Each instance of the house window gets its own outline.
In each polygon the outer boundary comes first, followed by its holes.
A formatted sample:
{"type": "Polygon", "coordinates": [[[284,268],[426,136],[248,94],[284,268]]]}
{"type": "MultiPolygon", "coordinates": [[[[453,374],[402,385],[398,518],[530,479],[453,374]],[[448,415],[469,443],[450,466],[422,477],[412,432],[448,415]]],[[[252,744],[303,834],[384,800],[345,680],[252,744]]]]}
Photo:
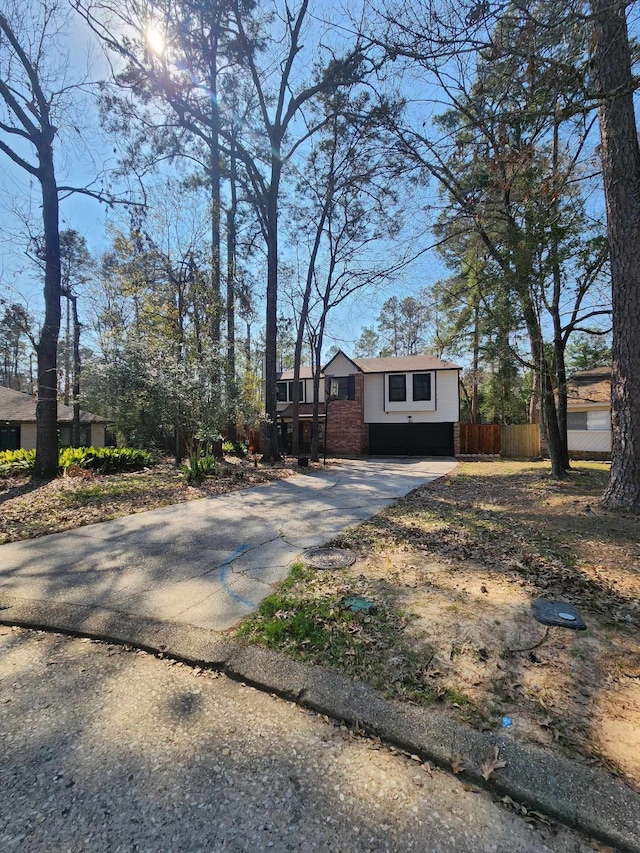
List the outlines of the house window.
{"type": "Polygon", "coordinates": [[[424,373],[422,374],[413,374],[413,401],[431,401],[431,373],[424,373]]]}
{"type": "Polygon", "coordinates": [[[406,375],[404,374],[389,375],[389,402],[402,402],[406,401],[406,375]]]}
{"type": "Polygon", "coordinates": [[[329,377],[327,381],[327,397],[330,394],[332,382],[337,383],[337,395],[332,396],[332,399],[341,400],[355,400],[355,376],[353,375],[342,377],[329,377]]]}
{"type": "Polygon", "coordinates": [[[600,430],[602,431],[611,429],[610,415],[609,411],[589,411],[587,414],[587,430],[600,430]]]}
{"type": "MultiPolygon", "coordinates": [[[[61,447],[72,447],[72,426],[65,424],[63,425],[59,425],[59,443],[61,447]]],[[[85,425],[81,425],[79,429],[79,447],[87,447],[91,445],[91,431],[90,426],[85,425]]]]}
{"type": "Polygon", "coordinates": [[[568,412],[567,417],[567,430],[587,430],[587,412],[568,412]]]}
{"type": "Polygon", "coordinates": [[[20,427],[17,426],[0,427],[0,451],[16,450],[20,448],[20,427]]]}
{"type": "MultiPolygon", "coordinates": [[[[293,381],[283,381],[277,383],[277,402],[293,402],[293,381]]],[[[299,381],[299,402],[304,402],[304,381],[299,381]]]]}

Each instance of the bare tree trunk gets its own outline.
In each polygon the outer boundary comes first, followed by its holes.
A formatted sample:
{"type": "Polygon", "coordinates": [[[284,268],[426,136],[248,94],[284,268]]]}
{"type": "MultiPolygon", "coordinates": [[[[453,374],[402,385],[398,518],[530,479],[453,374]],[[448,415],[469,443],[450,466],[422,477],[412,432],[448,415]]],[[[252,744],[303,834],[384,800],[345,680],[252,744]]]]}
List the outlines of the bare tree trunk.
{"type": "MultiPolygon", "coordinates": [[[[554,353],[557,383],[557,418],[560,444],[559,451],[564,470],[570,470],[567,429],[567,394],[565,352],[565,340],[562,327],[561,304],[562,285],[559,252],[559,239],[558,230],[559,206],[556,200],[553,204],[554,215],[551,220],[550,231],[550,251],[553,280],[553,296],[551,307],[554,331],[554,353]]],[[[558,183],[559,139],[559,124],[557,119],[554,123],[553,142],[553,165],[554,183],[558,183]]]]}
{"type": "Polygon", "coordinates": [[[281,166],[279,154],[274,151],[272,158],[271,178],[267,203],[268,207],[266,220],[267,234],[267,277],[265,335],[265,409],[266,415],[264,456],[272,462],[279,457],[277,424],[276,365],[277,349],[277,300],[278,278],[278,201],[281,166]]]}
{"type": "Polygon", "coordinates": [[[521,293],[521,300],[524,319],[526,324],[530,342],[532,356],[536,371],[539,375],[541,399],[541,421],[551,464],[551,474],[554,479],[566,479],[566,469],[563,457],[552,374],[547,359],[544,346],[544,340],[534,306],[525,295],[521,293]]]}
{"type": "Polygon", "coordinates": [[[70,315],[71,299],[69,293],[69,288],[67,284],[66,301],[66,319],[65,342],[64,365],[65,374],[64,385],[64,395],[63,399],[64,405],[68,406],[70,401],[70,375],[71,371],[70,360],[71,332],[71,322],[70,315]]]}
{"type": "Polygon", "coordinates": [[[42,194],[45,253],[45,281],[44,290],[45,314],[37,347],[38,367],[38,385],[36,455],[33,477],[51,479],[57,477],[58,469],[57,392],[57,347],[61,318],[61,280],[59,224],[59,207],[52,148],[54,132],[51,128],[50,139],[42,141],[38,151],[40,166],[40,179],[42,194]]]}
{"type": "MultiPolygon", "coordinates": [[[[300,313],[295,347],[292,404],[293,435],[292,440],[292,455],[296,457],[299,453],[299,381],[304,337],[308,316],[310,298],[313,282],[316,262],[321,243],[322,235],[331,199],[331,194],[329,194],[323,208],[320,219],[317,225],[313,246],[307,269],[304,294],[300,313]]],[[[314,436],[317,431],[317,423],[314,429],[314,436]]]]}
{"type": "Polygon", "coordinates": [[[636,327],[640,316],[640,152],[634,112],[631,57],[625,10],[626,4],[620,0],[591,0],[591,7],[595,17],[593,38],[595,79],[602,97],[598,110],[611,268],[613,316],[612,433],[612,463],[609,483],[602,500],[609,508],[640,512],[640,336],[636,327]]]}
{"type": "MultiPolygon", "coordinates": [[[[313,341],[314,375],[314,397],[313,406],[312,439],[311,461],[319,462],[319,395],[321,364],[321,356],[324,338],[324,334],[329,302],[330,290],[328,286],[324,293],[322,310],[318,326],[318,331],[313,341]]],[[[325,457],[327,450],[328,424],[328,409],[325,401],[325,410],[327,416],[325,420],[324,431],[325,457]]],[[[325,387],[325,400],[328,401],[328,391],[325,387]]],[[[333,280],[331,271],[328,277],[328,281],[333,280]]]]}
{"type": "Polygon", "coordinates": [[[73,333],[73,373],[72,396],[73,410],[72,433],[72,447],[80,447],[80,405],[79,401],[80,391],[81,356],[80,355],[80,326],[77,308],[77,296],[70,294],[68,298],[72,305],[73,333]]]}
{"type": "MultiPolygon", "coordinates": [[[[322,344],[324,333],[324,321],[321,317],[319,332],[313,343],[313,398],[312,421],[311,462],[319,462],[319,410],[320,404],[319,397],[321,366],[321,360],[322,344]]],[[[324,437],[325,457],[327,448],[327,432],[328,428],[327,419],[325,419],[324,432],[324,437]]],[[[326,400],[328,399],[326,387],[325,389],[325,414],[327,410],[326,400]]]]}
{"type": "Polygon", "coordinates": [[[236,403],[237,399],[236,378],[235,327],[236,231],[237,197],[235,153],[231,145],[230,170],[230,184],[231,202],[227,215],[227,276],[226,299],[227,327],[227,354],[226,377],[227,417],[227,435],[229,440],[233,442],[237,441],[236,403]]]}
{"type": "Polygon", "coordinates": [[[479,339],[479,304],[476,302],[474,309],[473,349],[472,372],[472,390],[470,414],[472,424],[478,423],[479,417],[479,402],[478,398],[479,384],[478,378],[479,368],[479,350],[480,346],[479,339]]]}
{"type": "Polygon", "coordinates": [[[210,38],[209,82],[211,109],[211,133],[209,143],[209,167],[211,188],[211,293],[209,306],[213,365],[212,383],[213,387],[213,399],[220,400],[221,396],[220,365],[221,311],[221,260],[220,245],[221,223],[221,178],[220,155],[220,120],[217,96],[218,68],[218,27],[212,27],[210,38]]]}

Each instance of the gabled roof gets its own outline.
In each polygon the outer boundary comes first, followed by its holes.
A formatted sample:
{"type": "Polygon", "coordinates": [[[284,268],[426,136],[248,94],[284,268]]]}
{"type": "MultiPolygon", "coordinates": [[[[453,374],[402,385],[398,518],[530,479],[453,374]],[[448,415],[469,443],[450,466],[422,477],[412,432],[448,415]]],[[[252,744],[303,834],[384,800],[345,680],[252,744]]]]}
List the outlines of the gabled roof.
{"type": "Polygon", "coordinates": [[[610,404],[611,394],[611,368],[607,366],[594,368],[576,373],[571,376],[567,384],[568,407],[571,408],[591,403],[603,403],[610,404]]]}
{"type": "Polygon", "coordinates": [[[428,355],[411,355],[413,356],[388,357],[363,359],[359,358],[353,359],[354,362],[363,373],[387,373],[461,369],[459,365],[428,355]]]}
{"type": "MultiPolygon", "coordinates": [[[[461,369],[459,365],[432,356],[424,355],[372,358],[350,358],[340,349],[322,369],[322,375],[339,355],[345,358],[360,372],[367,374],[403,372],[413,372],[439,370],[457,370],[461,369]]],[[[293,380],[293,369],[288,369],[277,375],[278,381],[293,380]]],[[[302,366],[300,370],[300,379],[309,379],[313,376],[311,368],[302,366]]]]}
{"type": "MultiPolygon", "coordinates": [[[[293,380],[294,376],[294,370],[291,368],[280,372],[277,376],[277,381],[293,380]]],[[[313,375],[311,367],[301,366],[299,379],[309,379],[313,378],[313,375]]]]}
{"type": "MultiPolygon", "coordinates": [[[[5,421],[24,423],[36,422],[36,397],[32,395],[10,389],[4,386],[0,386],[0,423],[5,421]]],[[[84,424],[93,423],[107,423],[109,419],[81,410],[80,415],[80,422],[84,424]]],[[[58,422],[73,422],[73,407],[58,404],[58,422]]]]}
{"type": "Polygon", "coordinates": [[[323,372],[326,371],[330,364],[337,358],[341,356],[351,363],[357,368],[359,369],[356,360],[352,359],[341,350],[338,350],[331,358],[327,363],[323,369],[323,372]]]}

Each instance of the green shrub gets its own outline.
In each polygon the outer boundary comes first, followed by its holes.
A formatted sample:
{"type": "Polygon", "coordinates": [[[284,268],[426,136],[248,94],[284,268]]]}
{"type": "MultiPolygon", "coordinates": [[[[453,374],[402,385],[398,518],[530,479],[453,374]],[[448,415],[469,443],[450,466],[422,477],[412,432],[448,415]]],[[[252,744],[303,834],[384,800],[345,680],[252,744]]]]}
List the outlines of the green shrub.
{"type": "Polygon", "coordinates": [[[35,450],[27,450],[19,449],[17,450],[0,452],[0,477],[8,477],[27,473],[33,469],[35,461],[35,450]]]}
{"type": "Polygon", "coordinates": [[[101,473],[112,473],[139,470],[151,464],[152,458],[150,453],[136,448],[105,448],[84,447],[80,448],[64,448],[60,450],[60,458],[59,462],[61,471],[67,470],[72,464],[84,469],[97,471],[101,473]]]}
{"type": "Polygon", "coordinates": [[[181,473],[185,478],[188,483],[197,482],[201,482],[207,476],[214,476],[218,474],[217,460],[215,456],[207,454],[202,456],[197,453],[193,453],[190,457],[188,463],[180,466],[181,473]]]}
{"type": "Polygon", "coordinates": [[[224,453],[228,455],[233,455],[243,458],[246,454],[246,449],[244,443],[239,441],[232,442],[227,440],[223,442],[222,448],[224,453]]]}
{"type": "MultiPolygon", "coordinates": [[[[61,448],[59,454],[59,469],[61,473],[73,466],[86,470],[91,470],[102,473],[113,473],[139,470],[151,464],[152,460],[151,454],[145,451],[133,448],[105,448],[84,447],[80,448],[61,448]]],[[[35,462],[35,450],[0,451],[0,477],[7,477],[27,473],[33,470],[35,462]]]]}

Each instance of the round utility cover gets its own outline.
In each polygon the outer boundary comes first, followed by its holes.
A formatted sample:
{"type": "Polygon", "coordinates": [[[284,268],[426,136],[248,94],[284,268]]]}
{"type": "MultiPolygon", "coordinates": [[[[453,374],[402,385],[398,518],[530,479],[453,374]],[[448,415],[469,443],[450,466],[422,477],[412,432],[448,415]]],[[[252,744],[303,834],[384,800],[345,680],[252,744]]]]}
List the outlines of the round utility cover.
{"type": "Polygon", "coordinates": [[[565,601],[554,601],[543,599],[536,599],[532,603],[534,618],[543,624],[577,630],[586,630],[586,624],[577,609],[571,604],[565,601]]]}
{"type": "Polygon", "coordinates": [[[328,569],[343,568],[352,565],[355,561],[355,555],[345,549],[324,547],[322,548],[314,548],[306,550],[303,554],[304,562],[311,567],[319,569],[328,569]]]}

